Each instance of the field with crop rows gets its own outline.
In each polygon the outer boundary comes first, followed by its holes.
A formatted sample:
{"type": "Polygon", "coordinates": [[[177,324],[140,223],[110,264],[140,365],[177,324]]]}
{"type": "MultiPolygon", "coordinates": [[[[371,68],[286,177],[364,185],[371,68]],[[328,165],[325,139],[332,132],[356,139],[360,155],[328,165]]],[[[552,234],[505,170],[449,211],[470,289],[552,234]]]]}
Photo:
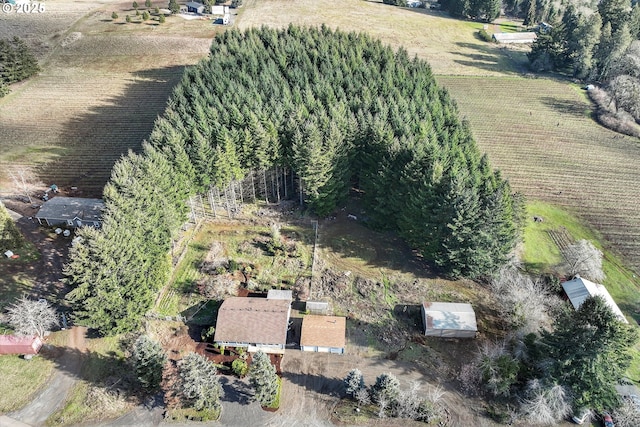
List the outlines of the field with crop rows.
{"type": "Polygon", "coordinates": [[[640,169],[636,166],[640,160],[640,142],[635,138],[623,137],[596,124],[589,116],[590,105],[581,90],[564,82],[544,79],[508,78],[449,77],[440,76],[437,81],[447,87],[457,102],[463,116],[468,119],[481,149],[487,152],[494,166],[500,168],[509,179],[514,188],[527,196],[567,208],[596,228],[615,250],[625,256],[632,264],[636,271],[640,270],[640,169]]]}
{"type": "Polygon", "coordinates": [[[56,183],[60,186],[76,186],[82,195],[100,195],[115,161],[129,149],[138,149],[151,130],[154,120],[164,109],[171,89],[181,77],[185,65],[193,64],[206,55],[215,28],[210,21],[187,21],[179,17],[169,17],[163,26],[152,23],[124,24],[124,15],[131,12],[131,3],[62,2],[48,3],[46,12],[39,15],[0,14],[0,38],[19,35],[35,47],[43,69],[40,75],[25,83],[13,87],[10,95],[0,101],[0,190],[8,191],[10,186],[3,172],[11,165],[19,164],[34,167],[40,180],[46,184],[56,183]],[[110,21],[113,9],[120,15],[119,23],[110,21]]]}
{"type": "MultiPolygon", "coordinates": [[[[529,196],[567,207],[596,227],[614,247],[640,270],[640,172],[635,168],[640,152],[636,139],[624,138],[595,124],[588,115],[590,106],[581,92],[565,81],[523,78],[526,67],[523,48],[508,49],[479,41],[474,34],[481,24],[450,19],[446,13],[388,6],[376,1],[344,0],[338,4],[325,0],[248,0],[236,20],[239,29],[263,25],[284,27],[290,23],[306,25],[327,25],[345,30],[366,31],[394,47],[404,46],[409,52],[429,61],[440,82],[448,87],[471,124],[482,149],[488,152],[495,166],[501,168],[517,189],[529,196]]],[[[114,161],[129,148],[136,149],[148,134],[154,119],[164,108],[170,89],[180,76],[183,67],[206,55],[210,39],[217,30],[209,21],[190,21],[171,16],[163,26],[152,23],[124,24],[124,14],[133,14],[130,2],[65,1],[48,3],[47,14],[36,16],[0,15],[0,38],[18,33],[36,47],[44,65],[41,75],[13,89],[13,93],[0,101],[0,170],[12,163],[37,165],[43,182],[77,186],[87,194],[99,194],[114,161]],[[111,22],[110,13],[115,10],[120,14],[119,22],[111,22]]],[[[0,171],[0,191],[4,187],[0,171]]]]}

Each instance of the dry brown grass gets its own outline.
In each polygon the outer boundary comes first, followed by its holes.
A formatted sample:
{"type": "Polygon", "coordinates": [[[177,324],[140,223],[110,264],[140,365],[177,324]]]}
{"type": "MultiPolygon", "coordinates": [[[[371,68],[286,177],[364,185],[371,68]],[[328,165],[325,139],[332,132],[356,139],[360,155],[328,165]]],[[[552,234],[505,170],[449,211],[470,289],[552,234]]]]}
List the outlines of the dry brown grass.
{"type": "Polygon", "coordinates": [[[386,5],[381,2],[360,0],[345,0],[338,2],[326,0],[248,0],[238,25],[240,29],[264,25],[281,28],[291,23],[299,25],[318,26],[324,23],[330,27],[348,31],[359,31],[366,32],[395,48],[404,46],[411,55],[416,55],[429,61],[435,74],[467,75],[509,75],[521,69],[523,57],[521,50],[505,50],[496,45],[478,40],[474,34],[482,25],[450,18],[446,13],[422,9],[402,8],[386,5]]]}

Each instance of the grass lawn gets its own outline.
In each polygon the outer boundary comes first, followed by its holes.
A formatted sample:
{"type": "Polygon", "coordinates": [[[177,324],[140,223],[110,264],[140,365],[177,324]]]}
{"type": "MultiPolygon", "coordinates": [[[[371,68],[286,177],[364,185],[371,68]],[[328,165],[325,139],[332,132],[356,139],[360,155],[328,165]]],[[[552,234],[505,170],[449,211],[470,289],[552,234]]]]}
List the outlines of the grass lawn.
{"type": "MultiPolygon", "coordinates": [[[[0,357],[0,377],[2,380],[0,383],[0,414],[17,410],[29,403],[34,395],[52,374],[56,362],[40,355],[35,357],[28,361],[18,356],[8,355],[4,355],[0,357]]],[[[63,345],[67,340],[68,331],[60,331],[51,334],[47,339],[47,344],[56,346],[63,345]]]]}
{"type": "Polygon", "coordinates": [[[0,383],[0,414],[19,409],[28,403],[41,386],[50,376],[53,371],[54,366],[54,362],[43,357],[35,357],[28,361],[18,356],[8,355],[4,355],[0,357],[0,377],[2,380],[0,383]]]}

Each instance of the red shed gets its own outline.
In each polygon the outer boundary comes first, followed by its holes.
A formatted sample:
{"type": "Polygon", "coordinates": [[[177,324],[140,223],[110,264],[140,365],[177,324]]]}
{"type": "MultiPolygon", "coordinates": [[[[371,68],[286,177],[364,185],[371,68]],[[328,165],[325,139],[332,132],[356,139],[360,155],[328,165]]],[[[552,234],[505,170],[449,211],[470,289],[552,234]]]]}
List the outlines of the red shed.
{"type": "Polygon", "coordinates": [[[24,337],[12,335],[0,335],[0,355],[7,354],[18,355],[16,354],[27,355],[34,355],[38,353],[43,344],[40,338],[36,336],[28,337],[24,337]]]}

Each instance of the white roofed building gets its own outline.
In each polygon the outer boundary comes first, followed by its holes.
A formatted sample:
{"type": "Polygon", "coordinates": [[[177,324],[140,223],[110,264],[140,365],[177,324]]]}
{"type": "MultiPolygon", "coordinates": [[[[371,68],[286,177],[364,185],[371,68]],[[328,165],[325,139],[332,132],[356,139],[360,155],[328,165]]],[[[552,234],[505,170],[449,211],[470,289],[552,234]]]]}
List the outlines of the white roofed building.
{"type": "Polygon", "coordinates": [[[475,313],[472,306],[466,303],[426,302],[422,304],[422,315],[425,335],[448,338],[475,338],[477,331],[477,326],[475,313]]]}
{"type": "Polygon", "coordinates": [[[587,298],[595,296],[600,296],[622,322],[629,323],[607,290],[603,285],[594,283],[586,279],[576,276],[575,278],[561,284],[570,301],[577,311],[587,298]]]}

